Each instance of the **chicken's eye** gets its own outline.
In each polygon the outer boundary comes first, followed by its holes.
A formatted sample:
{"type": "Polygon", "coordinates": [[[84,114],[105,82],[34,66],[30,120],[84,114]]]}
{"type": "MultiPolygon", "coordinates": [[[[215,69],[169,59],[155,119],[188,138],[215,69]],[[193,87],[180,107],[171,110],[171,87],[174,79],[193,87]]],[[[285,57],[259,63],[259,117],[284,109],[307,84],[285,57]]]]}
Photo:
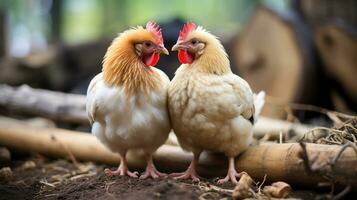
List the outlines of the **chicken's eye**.
{"type": "Polygon", "coordinates": [[[194,45],[198,43],[198,41],[196,40],[192,40],[191,43],[192,44],[194,45]]]}
{"type": "Polygon", "coordinates": [[[151,47],[151,43],[150,42],[146,42],[144,43],[146,47],[151,47]]]}

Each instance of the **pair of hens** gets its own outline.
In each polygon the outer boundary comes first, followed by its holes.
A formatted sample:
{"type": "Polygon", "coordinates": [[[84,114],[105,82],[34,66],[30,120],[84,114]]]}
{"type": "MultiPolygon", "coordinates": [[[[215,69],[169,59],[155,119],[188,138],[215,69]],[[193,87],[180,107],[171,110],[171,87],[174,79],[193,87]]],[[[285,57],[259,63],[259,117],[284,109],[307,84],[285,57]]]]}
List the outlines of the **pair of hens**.
{"type": "Polygon", "coordinates": [[[161,30],[154,22],[148,22],[145,28],[139,26],[125,31],[115,38],[105,54],[102,72],[93,78],[88,88],[87,95],[87,113],[92,126],[92,133],[106,146],[112,151],[119,153],[121,160],[119,167],[114,171],[105,168],[106,175],[126,175],[132,177],[138,177],[139,173],[128,171],[126,156],[127,151],[131,149],[142,149],[146,156],[147,166],[145,171],[139,178],[157,178],[167,175],[158,171],[153,164],[152,154],[165,142],[172,127],[182,148],[193,153],[194,157],[186,172],[173,174],[176,179],[183,179],[190,178],[197,182],[199,179],[196,169],[201,151],[206,150],[224,153],[229,159],[229,167],[227,177],[218,181],[221,183],[229,181],[236,183],[239,176],[235,169],[234,158],[246,149],[252,141],[252,127],[264,103],[264,93],[260,93],[255,97],[246,81],[232,73],[227,55],[221,43],[215,36],[191,22],[186,23],[180,33],[177,43],[171,50],[178,50],[178,58],[182,64],[178,69],[175,76],[171,82],[165,73],[153,67],[158,63],[160,54],[169,54],[164,45],[161,30]]]}

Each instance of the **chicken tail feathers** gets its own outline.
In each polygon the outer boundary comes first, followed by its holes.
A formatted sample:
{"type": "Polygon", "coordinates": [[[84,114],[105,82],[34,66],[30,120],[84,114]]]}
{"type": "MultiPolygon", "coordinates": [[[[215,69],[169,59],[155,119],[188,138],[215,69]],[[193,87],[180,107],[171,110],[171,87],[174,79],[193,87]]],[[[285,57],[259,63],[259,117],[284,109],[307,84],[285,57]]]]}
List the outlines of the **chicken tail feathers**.
{"type": "Polygon", "coordinates": [[[255,109],[254,116],[254,122],[256,122],[260,114],[265,103],[265,95],[266,95],[264,91],[260,91],[259,93],[255,94],[254,95],[254,105],[255,109]]]}

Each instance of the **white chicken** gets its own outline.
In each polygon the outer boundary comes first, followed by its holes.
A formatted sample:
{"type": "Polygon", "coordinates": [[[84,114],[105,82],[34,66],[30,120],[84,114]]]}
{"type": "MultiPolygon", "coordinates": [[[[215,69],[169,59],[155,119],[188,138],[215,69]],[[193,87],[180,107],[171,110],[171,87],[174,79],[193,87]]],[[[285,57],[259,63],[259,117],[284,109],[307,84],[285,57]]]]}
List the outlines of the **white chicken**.
{"type": "Polygon", "coordinates": [[[171,49],[179,51],[178,55],[179,59],[182,64],[176,72],[175,76],[170,85],[168,90],[169,98],[169,109],[172,125],[175,133],[181,146],[184,150],[193,151],[194,157],[186,172],[173,174],[176,179],[185,179],[190,178],[197,182],[199,179],[196,169],[200,154],[203,150],[207,150],[224,153],[229,159],[229,167],[227,175],[224,179],[219,180],[219,183],[230,181],[237,183],[237,178],[241,175],[235,170],[234,158],[247,149],[252,141],[252,134],[253,124],[261,109],[264,103],[264,93],[262,92],[255,98],[247,82],[238,76],[232,73],[227,55],[219,40],[214,36],[201,27],[197,27],[193,22],[187,22],[181,31],[176,45],[171,49]]]}
{"type": "Polygon", "coordinates": [[[169,54],[164,45],[161,30],[154,22],[148,22],[145,28],[139,26],[125,31],[115,38],[105,54],[102,72],[93,78],[89,85],[87,93],[87,102],[86,107],[89,119],[92,125],[92,133],[106,146],[112,151],[119,153],[121,157],[121,161],[117,170],[113,171],[109,169],[105,169],[105,173],[110,176],[115,175],[126,175],[132,177],[138,177],[138,172],[129,172],[126,159],[126,154],[129,149],[142,149],[146,155],[147,165],[145,173],[140,176],[140,178],[156,178],[166,175],[157,171],[152,160],[152,153],[165,142],[171,129],[169,119],[167,108],[167,89],[170,81],[166,74],[153,67],[158,63],[160,53],[169,54]]]}

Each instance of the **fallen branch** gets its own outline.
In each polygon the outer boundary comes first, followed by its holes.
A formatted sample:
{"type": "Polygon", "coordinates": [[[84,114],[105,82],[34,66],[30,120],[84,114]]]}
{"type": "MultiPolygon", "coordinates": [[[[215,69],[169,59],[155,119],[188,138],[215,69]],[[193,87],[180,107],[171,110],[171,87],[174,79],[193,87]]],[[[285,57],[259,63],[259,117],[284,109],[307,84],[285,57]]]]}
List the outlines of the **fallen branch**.
{"type": "Polygon", "coordinates": [[[265,117],[260,117],[258,121],[254,126],[253,132],[255,137],[259,138],[263,137],[267,134],[268,134],[272,136],[278,140],[281,133],[286,136],[288,135],[286,134],[292,133],[296,136],[301,137],[307,132],[312,129],[312,127],[307,125],[299,124],[281,120],[265,117]]]}
{"type": "MultiPolygon", "coordinates": [[[[56,121],[61,121],[73,123],[89,125],[85,108],[85,96],[58,92],[48,91],[50,90],[35,89],[25,85],[18,87],[13,87],[5,85],[0,85],[0,108],[9,111],[28,114],[37,116],[46,117],[56,121]]],[[[297,135],[301,136],[311,128],[311,127],[305,125],[297,124],[285,121],[263,117],[260,117],[254,128],[254,133],[256,137],[261,138],[267,133],[278,138],[281,132],[285,134],[292,131],[297,135]]]]}
{"type": "Polygon", "coordinates": [[[271,96],[267,96],[266,103],[268,105],[279,107],[282,109],[284,108],[288,108],[294,110],[307,111],[319,113],[323,114],[330,118],[331,120],[335,122],[341,119],[338,118],[341,118],[345,120],[352,119],[356,116],[352,115],[351,115],[331,110],[317,106],[313,105],[294,103],[287,103],[280,100],[271,96]]]}
{"type": "Polygon", "coordinates": [[[13,87],[5,85],[0,85],[0,108],[5,111],[16,112],[22,114],[29,114],[37,116],[40,116],[52,119],[56,121],[61,121],[73,123],[85,124],[89,124],[85,110],[85,96],[82,95],[70,94],[39,89],[34,89],[26,85],[18,87],[13,87]]]}
{"type": "MultiPolygon", "coordinates": [[[[10,149],[25,152],[35,152],[54,157],[69,157],[68,153],[63,147],[63,145],[67,146],[69,151],[76,159],[116,165],[119,161],[119,156],[109,151],[92,135],[79,132],[65,130],[52,128],[43,128],[31,127],[18,123],[5,123],[0,120],[0,146],[4,146],[10,149]]],[[[237,170],[247,172],[253,179],[260,180],[267,174],[267,181],[284,181],[294,185],[302,185],[306,187],[317,187],[318,183],[324,181],[323,177],[319,174],[310,174],[306,172],[301,157],[300,159],[301,146],[297,143],[286,143],[284,144],[263,144],[251,147],[241,155],[239,157],[236,162],[237,170]]],[[[154,155],[154,159],[159,168],[168,171],[182,171],[186,169],[193,156],[184,152],[178,147],[170,145],[162,145],[154,155]]],[[[357,180],[354,178],[357,173],[357,156],[352,148],[346,148],[339,157],[338,161],[334,166],[334,172],[335,180],[345,186],[349,184],[355,189],[357,188],[357,180]]],[[[224,156],[205,152],[200,159],[199,171],[200,175],[209,176],[223,176],[226,172],[227,159],[224,156]]],[[[322,158],[327,156],[329,160],[333,159],[339,152],[341,147],[334,145],[306,144],[306,150],[307,154],[315,154],[317,158],[322,158]]],[[[133,151],[128,153],[128,162],[131,167],[136,168],[143,168],[145,165],[145,159],[141,152],[133,151]]]]}

